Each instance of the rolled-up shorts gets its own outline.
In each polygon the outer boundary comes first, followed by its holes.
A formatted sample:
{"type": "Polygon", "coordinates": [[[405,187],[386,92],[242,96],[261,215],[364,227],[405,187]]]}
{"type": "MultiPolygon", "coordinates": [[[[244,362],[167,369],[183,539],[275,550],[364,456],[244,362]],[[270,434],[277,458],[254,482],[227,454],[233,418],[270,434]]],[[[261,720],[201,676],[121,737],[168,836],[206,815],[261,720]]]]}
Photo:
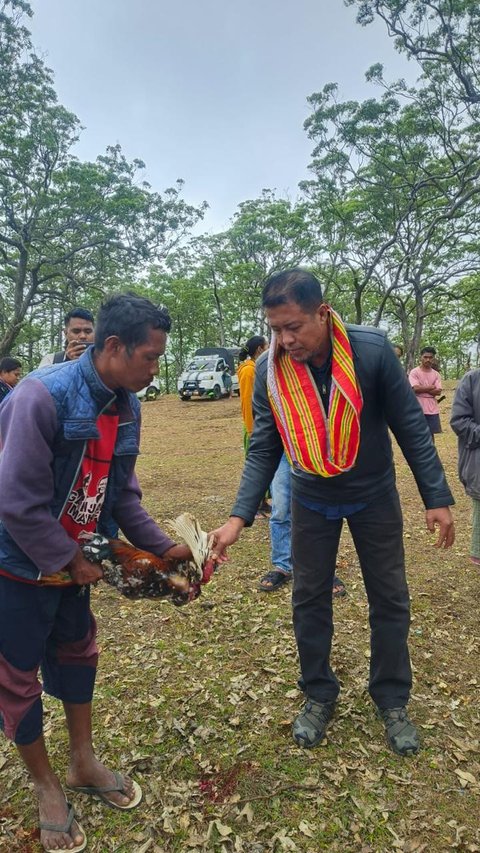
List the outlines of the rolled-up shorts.
{"type": "Polygon", "coordinates": [[[41,735],[43,726],[42,690],[64,702],[79,704],[88,703],[92,699],[98,659],[98,651],[96,643],[96,624],[90,609],[89,587],[73,587],[39,586],[0,576],[0,725],[8,738],[21,745],[32,743],[41,735]],[[43,687],[39,677],[40,668],[43,676],[43,687]]]}

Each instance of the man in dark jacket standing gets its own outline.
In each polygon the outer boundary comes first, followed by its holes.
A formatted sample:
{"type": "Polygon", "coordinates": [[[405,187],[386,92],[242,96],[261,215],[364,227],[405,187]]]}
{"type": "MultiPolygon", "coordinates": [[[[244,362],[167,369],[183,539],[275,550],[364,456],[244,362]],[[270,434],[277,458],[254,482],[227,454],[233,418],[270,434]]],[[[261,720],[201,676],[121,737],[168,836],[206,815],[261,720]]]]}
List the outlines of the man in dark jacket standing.
{"type": "Polygon", "coordinates": [[[262,493],[271,479],[284,449],[292,466],[292,510],[293,618],[301,669],[300,685],[306,694],[306,705],[293,724],[293,737],[301,747],[313,747],[322,741],[340,689],[329,662],[333,631],[331,590],[343,518],[348,523],[360,561],[369,603],[371,634],[370,693],[384,721],[389,745],[400,755],[411,755],[419,749],[418,733],[406,714],[412,679],[407,641],[409,626],[409,597],[405,574],[401,513],[388,428],[392,430],[414,475],[427,511],[427,528],[433,532],[438,524],[437,547],[450,547],[455,537],[449,505],[454,503],[422,413],[398,359],[382,331],[373,328],[344,325],[339,316],[323,300],[320,284],[312,274],[298,268],[270,275],[263,289],[263,303],[273,336],[269,355],[258,360],[254,397],[255,425],[237,498],[229,521],[215,532],[215,551],[219,556],[238,538],[243,527],[251,524],[262,493]]]}
{"type": "Polygon", "coordinates": [[[149,384],[158,371],[158,361],[164,352],[171,321],[167,312],[133,293],[111,297],[99,311],[94,349],[89,349],[78,359],[30,374],[0,406],[0,631],[0,724],[8,738],[14,741],[33,781],[39,804],[41,840],[45,850],[84,850],[87,840],[66,802],[60,781],[50,766],[43,736],[40,665],[45,691],[63,701],[70,741],[70,763],[66,782],[70,788],[92,794],[118,809],[134,808],[141,801],[141,788],[132,780],[108,769],[94,756],[91,734],[91,706],[98,655],[95,622],[89,607],[89,587],[103,576],[101,567],[86,560],[79,546],[83,533],[97,530],[107,536],[117,525],[134,545],[157,554],[188,558],[187,547],[175,544],[155,523],[141,505],[141,494],[134,470],[138,451],[140,412],[136,392],[149,384]]]}
{"type": "Polygon", "coordinates": [[[472,498],[472,520],[471,559],[474,564],[480,565],[480,368],[468,372],[458,385],[453,402],[450,423],[452,428],[458,437],[458,467],[459,477],[467,494],[472,498]]]}

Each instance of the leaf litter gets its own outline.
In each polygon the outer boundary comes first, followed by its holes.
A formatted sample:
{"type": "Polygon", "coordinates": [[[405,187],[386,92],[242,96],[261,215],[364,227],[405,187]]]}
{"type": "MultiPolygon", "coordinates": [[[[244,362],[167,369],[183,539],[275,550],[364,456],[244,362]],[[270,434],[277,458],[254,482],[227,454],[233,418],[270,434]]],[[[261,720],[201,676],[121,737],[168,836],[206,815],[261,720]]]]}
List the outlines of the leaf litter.
{"type": "MultiPolygon", "coordinates": [[[[98,620],[101,655],[94,709],[94,739],[99,757],[120,772],[131,773],[144,787],[142,807],[128,814],[108,810],[88,798],[75,798],[75,808],[89,838],[89,851],[128,853],[278,853],[282,851],[357,853],[480,851],[478,816],[480,767],[478,689],[480,576],[467,561],[470,507],[457,481],[455,439],[446,428],[436,445],[456,497],[457,542],[452,552],[438,553],[424,527],[422,507],[412,477],[400,453],[396,452],[398,481],[404,509],[407,559],[413,616],[410,642],[415,678],[410,710],[420,729],[424,748],[418,756],[405,761],[390,753],[366,690],[369,638],[367,605],[356,555],[348,533],[342,539],[337,567],[348,588],[348,597],[335,603],[336,632],[331,657],[342,687],[338,708],[324,743],[314,751],[299,751],[291,739],[290,725],[303,700],[297,687],[298,663],[292,629],[288,588],[268,597],[256,591],[257,580],[269,567],[268,529],[254,524],[231,551],[230,560],[203,591],[200,600],[178,611],[165,601],[125,602],[112,590],[100,585],[93,592],[93,608],[98,620]]],[[[143,406],[142,451],[138,466],[146,506],[158,522],[188,509],[209,529],[225,521],[233,502],[243,460],[241,419],[238,399],[186,405],[171,396],[143,406]]],[[[9,742],[0,740],[1,794],[0,853],[39,853],[37,818],[31,787],[9,742]]],[[[45,703],[45,734],[54,767],[64,779],[69,749],[59,707],[47,697],[45,703]]]]}

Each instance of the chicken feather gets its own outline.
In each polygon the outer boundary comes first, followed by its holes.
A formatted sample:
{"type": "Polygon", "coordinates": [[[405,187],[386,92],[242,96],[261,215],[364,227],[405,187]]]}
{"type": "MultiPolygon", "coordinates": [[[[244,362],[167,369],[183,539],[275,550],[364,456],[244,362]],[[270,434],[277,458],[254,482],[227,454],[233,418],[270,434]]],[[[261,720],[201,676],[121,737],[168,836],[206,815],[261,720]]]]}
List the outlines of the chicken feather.
{"type": "Polygon", "coordinates": [[[202,579],[204,566],[211,556],[211,542],[209,542],[207,533],[202,530],[197,519],[189,513],[185,512],[173,520],[167,520],[167,524],[171,527],[178,537],[182,538],[186,545],[190,548],[194,565],[198,571],[198,580],[202,579]]]}

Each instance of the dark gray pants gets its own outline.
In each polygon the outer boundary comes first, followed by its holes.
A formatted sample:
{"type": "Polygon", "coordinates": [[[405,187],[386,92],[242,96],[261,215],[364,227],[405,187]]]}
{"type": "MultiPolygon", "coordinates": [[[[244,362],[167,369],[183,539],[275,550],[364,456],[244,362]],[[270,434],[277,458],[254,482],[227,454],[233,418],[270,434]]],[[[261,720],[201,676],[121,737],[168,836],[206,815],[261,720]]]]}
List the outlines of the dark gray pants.
{"type": "MultiPolygon", "coordinates": [[[[360,563],[369,604],[369,617],[371,632],[371,650],[369,692],[375,703],[381,708],[400,707],[408,702],[412,678],[407,642],[410,621],[408,588],[405,575],[402,516],[398,494],[395,490],[347,519],[360,563]]],[[[301,676],[299,684],[309,698],[322,702],[335,700],[339,692],[339,685],[329,662],[333,632],[332,603],[332,586],[343,519],[329,521],[320,513],[307,509],[294,499],[292,505],[292,551],[294,586],[293,591],[293,622],[300,660],[301,676]]]]}

